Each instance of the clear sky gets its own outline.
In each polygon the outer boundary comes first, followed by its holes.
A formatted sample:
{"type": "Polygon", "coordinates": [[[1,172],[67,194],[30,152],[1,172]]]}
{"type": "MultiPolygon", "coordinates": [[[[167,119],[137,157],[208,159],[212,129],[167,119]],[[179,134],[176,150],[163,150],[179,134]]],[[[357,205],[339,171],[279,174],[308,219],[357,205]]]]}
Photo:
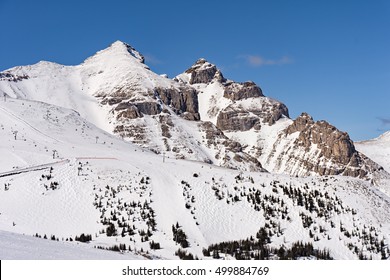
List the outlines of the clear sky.
{"type": "Polygon", "coordinates": [[[189,68],[198,58],[203,57],[220,67],[225,77],[238,81],[253,80],[263,89],[264,94],[284,102],[289,108],[291,117],[295,118],[302,112],[308,112],[317,120],[324,119],[350,134],[353,140],[362,140],[375,137],[390,129],[390,1],[384,0],[284,0],[241,0],[233,1],[199,0],[195,1],[109,0],[102,1],[70,0],[63,1],[43,0],[0,0],[1,33],[0,38],[0,70],[5,70],[14,66],[32,64],[44,59],[67,65],[75,65],[117,40],[127,42],[146,56],[146,62],[157,74],[167,73],[171,78],[189,68]]]}

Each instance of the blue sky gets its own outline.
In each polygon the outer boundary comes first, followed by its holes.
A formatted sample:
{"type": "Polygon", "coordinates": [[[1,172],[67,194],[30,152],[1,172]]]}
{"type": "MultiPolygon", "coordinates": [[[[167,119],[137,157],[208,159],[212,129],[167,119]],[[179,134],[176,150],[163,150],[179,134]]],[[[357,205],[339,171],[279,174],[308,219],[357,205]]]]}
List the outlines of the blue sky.
{"type": "Polygon", "coordinates": [[[324,119],[350,134],[353,140],[362,140],[375,137],[390,128],[390,1],[373,0],[313,1],[306,0],[286,1],[279,0],[255,1],[244,0],[236,1],[180,1],[124,0],[96,1],[70,0],[64,1],[34,0],[0,0],[1,35],[0,50],[0,71],[19,65],[33,64],[43,59],[67,65],[77,64],[117,40],[126,41],[146,56],[148,65],[157,73],[165,73],[172,77],[182,72],[192,65],[198,58],[203,57],[221,68],[225,77],[238,81],[254,80],[267,96],[280,100],[287,105],[293,118],[306,111],[317,120],[324,119]]]}

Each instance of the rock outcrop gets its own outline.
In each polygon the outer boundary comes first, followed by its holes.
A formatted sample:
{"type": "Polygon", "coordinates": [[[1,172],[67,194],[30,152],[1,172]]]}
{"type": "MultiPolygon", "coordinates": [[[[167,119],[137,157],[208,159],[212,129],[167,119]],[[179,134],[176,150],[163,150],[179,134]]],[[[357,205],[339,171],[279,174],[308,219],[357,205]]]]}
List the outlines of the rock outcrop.
{"type": "Polygon", "coordinates": [[[204,59],[202,58],[198,60],[197,60],[195,64],[192,67],[184,72],[191,75],[190,81],[189,79],[189,84],[198,84],[202,83],[205,84],[209,83],[214,79],[218,80],[218,81],[222,82],[226,81],[222,74],[217,68],[215,65],[211,64],[204,59]]]}
{"type": "Polygon", "coordinates": [[[205,146],[217,152],[216,152],[214,161],[216,160],[222,162],[220,165],[225,167],[237,169],[239,166],[241,170],[256,171],[266,172],[266,171],[258,160],[252,156],[244,152],[242,145],[238,142],[230,139],[224,134],[222,130],[218,129],[215,125],[210,122],[200,122],[198,125],[201,131],[205,132],[206,143],[205,141],[205,146]]]}
{"type": "Polygon", "coordinates": [[[115,110],[120,111],[117,116],[118,121],[119,120],[124,119],[133,119],[143,117],[143,115],[136,106],[130,103],[120,103],[115,109],[115,110]]]}
{"type": "Polygon", "coordinates": [[[237,102],[230,105],[220,111],[217,117],[217,127],[224,131],[246,131],[252,129],[259,130],[263,124],[273,125],[277,121],[283,117],[288,117],[289,115],[287,107],[282,103],[275,101],[262,98],[264,100],[257,99],[261,102],[256,102],[250,106],[246,106],[237,102]]]}
{"type": "Polygon", "coordinates": [[[233,82],[227,83],[225,84],[224,97],[233,100],[233,101],[245,99],[253,97],[260,97],[264,96],[261,89],[254,82],[248,81],[250,82],[239,83],[233,82]]]}
{"type": "Polygon", "coordinates": [[[179,89],[173,88],[162,88],[160,87],[155,89],[156,95],[160,98],[163,103],[171,108],[175,113],[184,117],[190,120],[199,120],[200,118],[198,110],[199,110],[198,105],[198,99],[196,90],[192,88],[188,87],[180,87],[179,89]]]}
{"type": "Polygon", "coordinates": [[[325,121],[320,121],[314,122],[311,116],[306,113],[302,113],[294,122],[285,129],[285,135],[287,138],[293,134],[298,133],[291,148],[283,152],[290,162],[296,161],[294,166],[300,166],[294,170],[290,169],[293,175],[308,175],[312,173],[316,173],[320,175],[342,175],[362,178],[366,178],[368,173],[379,170],[380,166],[376,164],[365,156],[357,151],[353,143],[348,134],[337,129],[337,128],[325,121]],[[309,154],[311,157],[306,157],[305,153],[309,154]]]}
{"type": "Polygon", "coordinates": [[[132,119],[136,118],[143,117],[144,114],[149,115],[154,115],[159,114],[162,110],[160,105],[156,102],[138,102],[134,103],[128,102],[121,102],[115,107],[115,111],[119,111],[117,118],[123,118],[132,119]]]}
{"type": "Polygon", "coordinates": [[[256,130],[260,128],[260,122],[259,117],[245,110],[238,110],[232,106],[230,106],[219,112],[217,120],[217,127],[222,130],[227,131],[246,131],[251,129],[256,126],[256,130]]]}
{"type": "Polygon", "coordinates": [[[323,156],[336,162],[345,165],[349,164],[354,167],[358,167],[358,154],[351,139],[347,133],[339,130],[325,121],[314,122],[312,118],[308,114],[304,113],[299,117],[287,128],[286,132],[290,134],[299,131],[299,136],[296,141],[297,144],[306,148],[307,149],[314,144],[318,146],[323,156]]]}

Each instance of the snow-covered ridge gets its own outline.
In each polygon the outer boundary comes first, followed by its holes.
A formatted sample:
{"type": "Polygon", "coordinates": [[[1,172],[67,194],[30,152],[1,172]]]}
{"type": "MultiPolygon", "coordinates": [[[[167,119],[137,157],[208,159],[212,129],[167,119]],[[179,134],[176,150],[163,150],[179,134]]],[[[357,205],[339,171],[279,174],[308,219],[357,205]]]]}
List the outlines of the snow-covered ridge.
{"type": "MultiPolygon", "coordinates": [[[[125,57],[130,58],[132,57],[141,63],[144,63],[144,56],[128,44],[120,41],[116,41],[113,43],[107,48],[103,50],[99,51],[93,56],[85,60],[84,63],[88,63],[92,60],[96,59],[97,57],[101,57],[110,56],[113,60],[118,59],[124,59],[125,57]]],[[[114,61],[114,63],[118,63],[118,61],[114,61]]],[[[148,68],[146,65],[144,66],[148,68]]]]}

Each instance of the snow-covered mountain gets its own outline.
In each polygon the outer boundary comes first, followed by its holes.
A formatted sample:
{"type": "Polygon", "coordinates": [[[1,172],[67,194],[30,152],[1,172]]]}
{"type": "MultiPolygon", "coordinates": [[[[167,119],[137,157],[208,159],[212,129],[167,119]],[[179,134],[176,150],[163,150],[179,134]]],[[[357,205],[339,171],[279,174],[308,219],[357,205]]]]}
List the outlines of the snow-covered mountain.
{"type": "MultiPolygon", "coordinates": [[[[142,62],[142,56],[127,44],[117,42],[77,66],[65,66],[44,62],[32,66],[18,67],[0,73],[0,143],[0,173],[0,230],[51,239],[66,243],[87,241],[85,246],[133,252],[130,257],[167,258],[251,258],[282,258],[309,257],[345,259],[368,258],[387,258],[390,233],[390,198],[368,181],[358,178],[373,174],[369,168],[378,166],[358,152],[344,155],[335,148],[327,154],[322,142],[337,140],[340,146],[350,141],[347,136],[324,122],[314,122],[306,113],[295,121],[289,120],[287,107],[281,103],[264,96],[260,88],[251,82],[237,83],[225,79],[217,68],[201,59],[186,72],[171,80],[153,73],[142,62]],[[276,168],[268,158],[284,158],[281,153],[293,155],[291,150],[282,148],[292,142],[298,150],[315,147],[324,153],[316,158],[330,159],[325,164],[331,169],[338,158],[361,157],[356,166],[349,162],[341,162],[343,171],[334,173],[354,176],[314,176],[302,178],[288,175],[295,173],[287,168],[276,168]],[[344,173],[353,167],[368,172],[364,175],[344,173]],[[262,163],[271,173],[263,172],[262,163]]],[[[0,239],[10,240],[9,234],[0,234],[0,239]]],[[[314,170],[303,174],[314,175],[321,172],[314,170]]]]}
{"type": "Polygon", "coordinates": [[[32,66],[16,67],[3,72],[0,77],[0,90],[9,97],[36,100],[72,109],[80,113],[82,117],[110,133],[114,133],[127,140],[171,158],[180,158],[206,162],[225,167],[243,170],[265,171],[301,176],[314,175],[343,175],[371,179],[380,171],[380,167],[356,150],[348,135],[324,121],[314,122],[308,115],[304,114],[294,121],[288,117],[288,108],[282,103],[263,95],[262,90],[252,82],[239,83],[226,79],[218,68],[204,59],[199,60],[185,72],[172,80],[153,72],[145,65],[143,56],[128,44],[117,41],[104,50],[100,51],[77,66],[64,66],[44,61],[32,66]]]}

